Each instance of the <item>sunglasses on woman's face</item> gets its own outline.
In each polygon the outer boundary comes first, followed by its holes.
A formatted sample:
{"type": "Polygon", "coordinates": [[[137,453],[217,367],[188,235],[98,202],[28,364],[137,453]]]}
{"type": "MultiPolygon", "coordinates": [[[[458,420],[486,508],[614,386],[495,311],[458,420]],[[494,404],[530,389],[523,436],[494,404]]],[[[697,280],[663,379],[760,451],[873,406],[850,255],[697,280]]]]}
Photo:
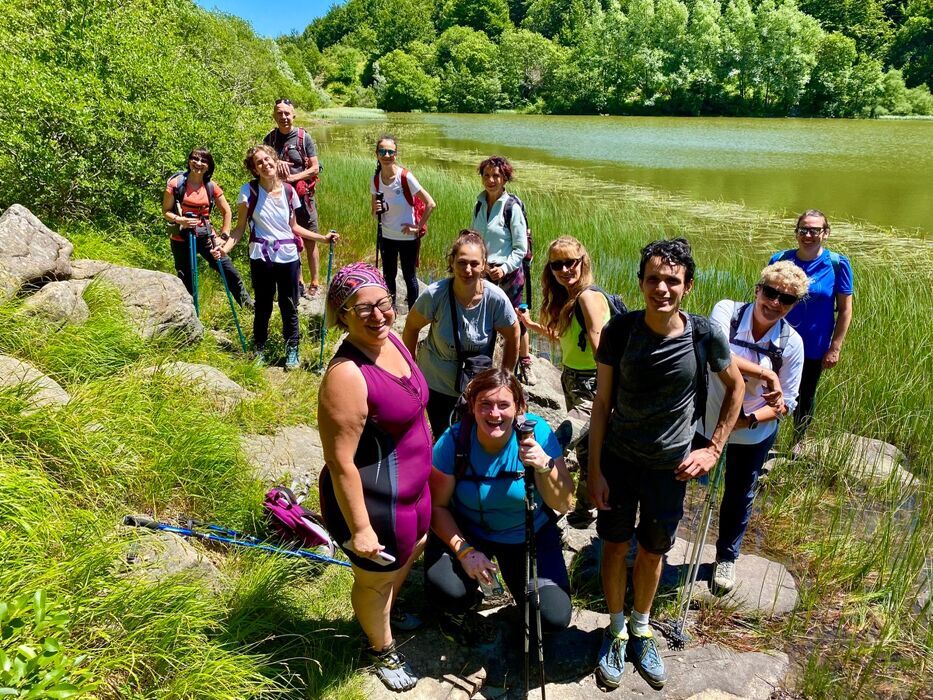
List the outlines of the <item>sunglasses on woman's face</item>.
{"type": "Polygon", "coordinates": [[[770,300],[778,300],[781,305],[786,306],[790,306],[799,301],[799,297],[794,295],[781,292],[769,285],[761,284],[759,288],[765,297],[770,300]]]}
{"type": "Polygon", "coordinates": [[[549,261],[548,266],[552,271],[557,272],[574,269],[583,258],[576,258],[574,259],[568,259],[549,261]]]}
{"type": "Polygon", "coordinates": [[[825,231],[825,227],[797,227],[796,232],[798,235],[805,236],[805,235],[816,236],[822,235],[825,231]]]}
{"type": "Polygon", "coordinates": [[[190,162],[195,163],[204,164],[208,164],[207,160],[201,157],[197,156],[192,156],[189,160],[190,162]]]}
{"type": "Polygon", "coordinates": [[[387,156],[395,156],[397,151],[395,149],[379,148],[377,150],[377,154],[384,157],[387,156]]]}

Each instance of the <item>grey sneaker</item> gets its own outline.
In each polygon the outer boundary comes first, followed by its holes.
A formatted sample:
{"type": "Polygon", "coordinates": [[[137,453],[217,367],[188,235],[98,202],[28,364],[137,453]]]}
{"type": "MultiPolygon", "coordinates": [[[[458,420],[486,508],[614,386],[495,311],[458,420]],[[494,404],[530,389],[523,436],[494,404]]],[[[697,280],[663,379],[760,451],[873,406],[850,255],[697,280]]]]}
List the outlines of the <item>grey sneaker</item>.
{"type": "Polygon", "coordinates": [[[298,369],[300,365],[299,351],[297,346],[289,345],[286,349],[285,371],[290,371],[298,369]]]}
{"type": "Polygon", "coordinates": [[[393,641],[387,648],[379,652],[371,648],[367,650],[368,659],[376,676],[380,679],[387,688],[396,692],[403,692],[413,689],[417,683],[418,679],[402,654],[398,652],[393,641]]]}
{"type": "Polygon", "coordinates": [[[608,627],[604,630],[604,635],[600,651],[596,674],[598,681],[610,688],[617,688],[620,684],[624,673],[625,655],[628,637],[614,635],[608,627]]]}
{"type": "Polygon", "coordinates": [[[714,586],[724,592],[728,592],[732,591],[736,584],[735,565],[735,561],[717,561],[715,567],[713,578],[714,586]]]}
{"type": "Polygon", "coordinates": [[[537,378],[532,369],[532,360],[530,356],[520,358],[517,369],[517,375],[520,382],[528,386],[534,386],[537,382],[537,378]]]}

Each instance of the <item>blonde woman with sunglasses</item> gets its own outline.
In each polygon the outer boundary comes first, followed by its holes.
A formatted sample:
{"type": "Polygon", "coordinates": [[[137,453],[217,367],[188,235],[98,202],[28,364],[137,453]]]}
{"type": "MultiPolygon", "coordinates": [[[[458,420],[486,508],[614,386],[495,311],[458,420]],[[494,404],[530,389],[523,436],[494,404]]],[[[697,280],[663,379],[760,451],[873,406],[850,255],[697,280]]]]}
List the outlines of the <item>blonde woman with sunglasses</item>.
{"type": "Polygon", "coordinates": [[[586,478],[589,460],[587,434],[589,421],[596,389],[596,353],[602,329],[611,317],[611,310],[606,296],[594,283],[591,257],[584,247],[575,237],[563,236],[552,242],[548,249],[548,259],[541,276],[543,293],[540,323],[533,321],[528,309],[518,309],[519,318],[525,327],[560,344],[562,360],[561,380],[566,405],[571,422],[587,426],[580,435],[574,435],[579,472],[576,507],[568,516],[568,523],[576,527],[586,527],[596,518],[587,495],[586,478]],[[582,315],[583,325],[578,321],[582,315]]]}

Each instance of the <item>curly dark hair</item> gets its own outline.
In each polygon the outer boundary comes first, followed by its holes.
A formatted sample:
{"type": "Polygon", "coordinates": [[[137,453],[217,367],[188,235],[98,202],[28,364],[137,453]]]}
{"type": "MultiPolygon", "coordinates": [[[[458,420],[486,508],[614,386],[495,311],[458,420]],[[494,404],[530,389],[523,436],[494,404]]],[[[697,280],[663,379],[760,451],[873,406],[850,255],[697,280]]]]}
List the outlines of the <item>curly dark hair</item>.
{"type": "Polygon", "coordinates": [[[685,268],[684,282],[688,283],[693,280],[696,266],[692,254],[691,246],[686,238],[675,238],[677,239],[652,241],[642,249],[638,274],[638,278],[642,281],[647,262],[653,257],[658,257],[670,266],[679,265],[685,268]]]}
{"type": "Polygon", "coordinates": [[[494,155],[487,158],[480,163],[478,167],[478,173],[482,176],[485,169],[490,166],[498,168],[503,176],[506,182],[510,182],[513,178],[514,169],[510,162],[505,157],[494,155]]]}

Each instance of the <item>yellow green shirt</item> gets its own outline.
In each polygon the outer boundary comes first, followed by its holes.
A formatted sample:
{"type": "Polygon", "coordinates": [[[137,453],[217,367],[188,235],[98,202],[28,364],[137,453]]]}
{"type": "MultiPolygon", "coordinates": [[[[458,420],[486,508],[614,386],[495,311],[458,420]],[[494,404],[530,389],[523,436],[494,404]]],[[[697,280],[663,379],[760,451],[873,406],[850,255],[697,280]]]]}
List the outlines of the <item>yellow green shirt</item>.
{"type": "MultiPolygon", "coordinates": [[[[591,347],[588,336],[585,350],[581,350],[579,346],[579,335],[581,331],[581,327],[576,318],[576,313],[571,313],[571,325],[560,337],[560,343],[563,366],[575,370],[597,370],[595,356],[596,349],[591,347]]],[[[611,310],[607,304],[606,310],[602,321],[602,325],[608,322],[611,317],[611,310]]]]}

